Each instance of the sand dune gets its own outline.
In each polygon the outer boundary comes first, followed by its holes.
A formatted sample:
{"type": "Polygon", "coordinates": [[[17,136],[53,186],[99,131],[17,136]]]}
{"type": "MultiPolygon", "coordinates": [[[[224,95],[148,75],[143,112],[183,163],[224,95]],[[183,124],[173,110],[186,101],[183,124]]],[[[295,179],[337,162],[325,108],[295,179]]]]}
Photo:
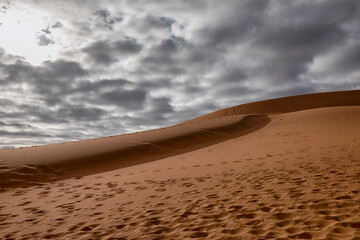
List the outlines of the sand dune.
{"type": "Polygon", "coordinates": [[[57,239],[238,239],[360,239],[360,91],[340,92],[304,95],[258,102],[222,110],[167,128],[119,136],[35,147],[0,151],[0,239],[32,239],[36,238],[57,239]]]}

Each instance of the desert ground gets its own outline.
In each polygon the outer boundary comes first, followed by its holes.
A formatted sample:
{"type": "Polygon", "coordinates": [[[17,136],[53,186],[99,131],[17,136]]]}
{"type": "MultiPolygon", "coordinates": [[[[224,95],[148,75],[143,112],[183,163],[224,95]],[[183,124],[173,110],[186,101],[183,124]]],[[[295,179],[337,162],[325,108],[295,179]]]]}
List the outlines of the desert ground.
{"type": "Polygon", "coordinates": [[[360,239],[360,90],[302,95],[245,104],[211,113],[170,127],[130,134],[72,142],[0,151],[0,239],[228,239],[324,239],[353,240],[360,239]]]}

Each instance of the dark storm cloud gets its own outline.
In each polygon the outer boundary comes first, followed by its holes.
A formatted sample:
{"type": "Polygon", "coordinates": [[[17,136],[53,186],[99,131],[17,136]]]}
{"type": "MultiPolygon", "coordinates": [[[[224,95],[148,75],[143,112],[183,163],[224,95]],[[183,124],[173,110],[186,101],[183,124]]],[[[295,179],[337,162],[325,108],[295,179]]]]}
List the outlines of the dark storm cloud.
{"type": "Polygon", "coordinates": [[[230,44],[235,44],[245,39],[255,30],[261,27],[263,23],[266,14],[265,11],[269,3],[263,0],[259,1],[245,0],[247,1],[231,1],[227,7],[221,2],[215,2],[215,7],[219,7],[219,15],[213,16],[215,19],[211,24],[205,26],[199,30],[199,35],[206,43],[210,47],[214,47],[223,44],[229,45],[230,44]]]}
{"type": "Polygon", "coordinates": [[[83,49],[83,50],[90,58],[92,60],[97,64],[106,65],[116,62],[120,59],[125,57],[128,55],[135,54],[141,51],[142,46],[132,39],[123,39],[125,40],[112,41],[114,42],[108,41],[99,41],[92,43],[88,46],[83,49]]]}
{"type": "Polygon", "coordinates": [[[331,22],[333,16],[329,15],[327,21],[321,22],[317,21],[310,24],[306,18],[289,23],[285,25],[276,25],[271,23],[262,30],[261,29],[255,38],[254,47],[270,51],[272,54],[261,63],[262,67],[261,71],[264,71],[267,76],[273,81],[296,81],[301,74],[307,71],[307,64],[311,62],[315,56],[322,53],[343,42],[346,38],[346,32],[343,31],[340,26],[341,22],[331,22]],[[268,64],[271,60],[272,64],[268,64]]]}
{"type": "Polygon", "coordinates": [[[95,82],[91,82],[85,79],[80,80],[78,79],[85,76],[89,73],[76,62],[59,61],[53,62],[46,62],[39,67],[33,67],[20,61],[16,63],[6,66],[5,71],[7,74],[6,82],[9,84],[14,83],[31,83],[32,92],[36,94],[45,102],[47,106],[57,105],[62,107],[54,116],[53,111],[48,111],[44,114],[38,107],[31,110],[39,118],[45,121],[55,121],[55,119],[95,120],[106,113],[97,108],[83,107],[76,105],[63,105],[68,104],[66,98],[74,96],[79,100],[88,100],[94,104],[115,105],[123,108],[136,110],[141,108],[146,100],[147,95],[147,91],[129,81],[124,79],[104,80],[99,80],[95,82]]]}
{"type": "Polygon", "coordinates": [[[229,68],[224,69],[226,70],[222,72],[221,79],[217,79],[220,81],[224,83],[239,83],[245,79],[247,78],[247,76],[244,72],[243,70],[238,67],[234,66],[233,66],[229,68]]]}
{"type": "Polygon", "coordinates": [[[149,72],[160,72],[174,75],[178,75],[184,73],[185,71],[183,67],[187,65],[185,62],[178,58],[177,53],[182,49],[184,42],[176,39],[172,37],[173,38],[166,39],[161,41],[152,48],[140,62],[147,68],[149,72]]]}
{"type": "Polygon", "coordinates": [[[136,89],[134,90],[114,90],[106,91],[102,93],[102,98],[108,103],[117,105],[130,110],[134,110],[141,109],[146,99],[147,92],[140,89],[136,89]]]}
{"type": "Polygon", "coordinates": [[[0,65],[5,74],[4,81],[9,84],[15,82],[28,82],[41,85],[45,83],[49,83],[49,85],[63,85],[64,88],[69,82],[65,81],[70,81],[75,78],[83,76],[87,74],[87,70],[83,69],[79,63],[72,61],[61,60],[55,61],[49,61],[43,62],[41,66],[33,66],[23,61],[19,60],[14,63],[6,65],[0,65]]]}
{"type": "Polygon", "coordinates": [[[37,67],[32,66],[22,61],[18,61],[15,63],[4,66],[2,68],[6,76],[3,80],[5,84],[10,85],[15,83],[27,85],[31,91],[25,94],[36,94],[48,105],[54,105],[63,103],[65,93],[70,90],[75,83],[77,78],[85,76],[87,74],[87,70],[83,69],[77,62],[60,60],[54,62],[48,61],[37,67]]]}
{"type": "Polygon", "coordinates": [[[360,42],[356,42],[347,47],[338,55],[336,57],[332,63],[331,62],[332,70],[337,74],[342,74],[351,73],[354,71],[359,71],[360,61],[360,42]]]}
{"type": "Polygon", "coordinates": [[[156,98],[150,99],[152,100],[148,102],[148,110],[141,112],[141,113],[140,117],[134,116],[124,116],[122,119],[124,123],[125,124],[129,126],[137,125],[139,127],[157,126],[160,123],[166,122],[170,124],[175,123],[172,118],[175,113],[172,105],[171,104],[171,99],[169,98],[163,97],[161,98],[156,98]],[[142,116],[146,116],[146,118],[144,117],[142,116]]]}
{"type": "Polygon", "coordinates": [[[156,125],[159,121],[163,121],[168,122],[168,117],[172,117],[172,115],[174,112],[173,106],[171,104],[171,99],[166,97],[161,97],[163,98],[156,98],[151,101],[149,110],[144,113],[147,117],[148,118],[143,118],[145,126],[150,124],[152,125],[156,125]],[[151,120],[150,121],[152,122],[145,122],[147,121],[151,120]]]}
{"type": "Polygon", "coordinates": [[[102,80],[99,80],[95,82],[83,81],[81,82],[68,93],[71,94],[80,96],[80,98],[85,99],[95,104],[110,105],[114,105],[125,109],[136,110],[141,109],[145,102],[148,94],[147,90],[138,84],[136,84],[125,79],[106,79],[102,80]]]}

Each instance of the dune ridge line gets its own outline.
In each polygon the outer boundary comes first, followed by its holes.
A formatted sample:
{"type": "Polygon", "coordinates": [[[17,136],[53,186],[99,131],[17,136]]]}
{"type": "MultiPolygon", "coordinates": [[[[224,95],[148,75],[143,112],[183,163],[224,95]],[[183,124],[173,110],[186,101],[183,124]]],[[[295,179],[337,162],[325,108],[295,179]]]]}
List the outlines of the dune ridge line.
{"type": "Polygon", "coordinates": [[[235,116],[213,119],[201,123],[189,124],[185,126],[175,126],[134,134],[123,135],[82,141],[25,148],[6,150],[0,151],[0,188],[7,189],[5,188],[21,187],[48,181],[62,179],[77,176],[81,176],[127,167],[152,161],[194,150],[247,134],[255,131],[263,127],[271,121],[266,115],[246,115],[244,116],[235,116]]]}
{"type": "Polygon", "coordinates": [[[344,91],[320,93],[307,94],[303,95],[291,96],[254,102],[231,107],[219,110],[181,123],[179,125],[202,121],[226,116],[230,116],[242,114],[264,114],[269,115],[286,113],[317,108],[344,106],[356,106],[360,105],[360,90],[351,90],[349,91],[344,91]]]}

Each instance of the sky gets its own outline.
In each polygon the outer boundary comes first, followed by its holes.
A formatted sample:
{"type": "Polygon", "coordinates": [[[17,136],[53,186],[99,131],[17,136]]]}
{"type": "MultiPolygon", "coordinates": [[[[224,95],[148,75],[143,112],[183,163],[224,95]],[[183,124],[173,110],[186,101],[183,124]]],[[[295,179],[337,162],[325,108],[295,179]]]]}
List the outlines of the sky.
{"type": "Polygon", "coordinates": [[[360,0],[275,0],[271,1],[261,0],[224,1],[176,0],[169,1],[139,0],[118,1],[102,0],[61,0],[13,0],[0,2],[0,149],[48,144],[121,134],[168,126],[220,109],[245,103],[272,98],[309,93],[360,89],[360,0]]]}

